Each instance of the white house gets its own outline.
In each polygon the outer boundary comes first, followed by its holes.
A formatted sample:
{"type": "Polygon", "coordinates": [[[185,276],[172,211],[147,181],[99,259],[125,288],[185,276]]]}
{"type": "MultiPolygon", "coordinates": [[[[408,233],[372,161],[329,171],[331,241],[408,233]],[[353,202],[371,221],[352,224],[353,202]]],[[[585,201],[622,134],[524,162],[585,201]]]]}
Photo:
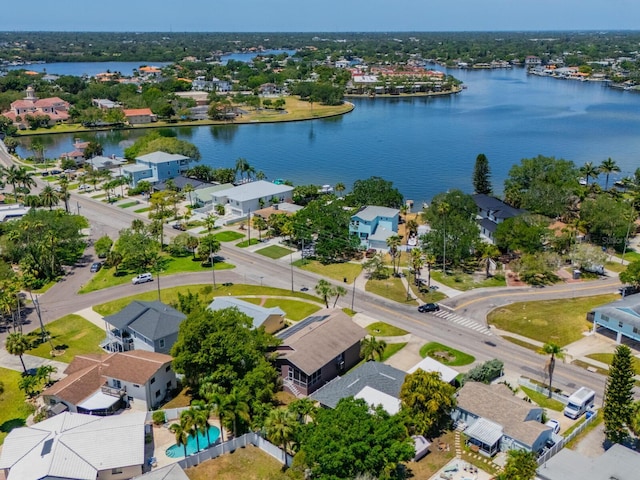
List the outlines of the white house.
{"type": "Polygon", "coordinates": [[[250,213],[262,208],[267,205],[284,202],[286,200],[291,200],[293,187],[286,185],[280,185],[262,180],[258,181],[250,182],[231,188],[212,193],[212,200],[214,205],[225,205],[227,212],[235,216],[240,217],[246,216],[250,213]]]}
{"type": "Polygon", "coordinates": [[[142,473],[145,457],[145,412],[133,412],[111,417],[102,417],[66,412],[31,426],[13,429],[5,439],[0,458],[0,470],[4,471],[5,480],[40,480],[44,479],[91,480],[120,480],[129,479],[142,473]]]}
{"type": "Polygon", "coordinates": [[[209,310],[216,311],[228,308],[235,308],[249,317],[253,319],[253,328],[258,328],[263,327],[266,332],[273,333],[282,329],[285,327],[285,312],[278,307],[267,308],[233,297],[222,297],[215,297],[208,307],[209,310]]]}

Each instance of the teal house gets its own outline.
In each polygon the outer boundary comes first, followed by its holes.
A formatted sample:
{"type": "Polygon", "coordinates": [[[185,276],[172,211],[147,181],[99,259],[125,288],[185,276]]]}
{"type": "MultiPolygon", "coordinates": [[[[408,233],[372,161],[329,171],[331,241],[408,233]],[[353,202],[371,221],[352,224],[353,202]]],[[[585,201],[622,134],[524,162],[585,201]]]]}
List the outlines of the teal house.
{"type": "Polygon", "coordinates": [[[384,249],[388,249],[386,241],[390,236],[396,235],[398,231],[399,215],[399,210],[391,208],[378,206],[365,206],[352,216],[349,227],[349,231],[350,235],[357,235],[363,248],[384,249]]]}
{"type": "Polygon", "coordinates": [[[190,158],[179,154],[172,154],[160,151],[156,151],[136,158],[136,164],[122,167],[122,174],[130,179],[130,187],[136,187],[139,181],[144,180],[154,184],[168,180],[177,177],[189,168],[190,158]]]}
{"type": "Polygon", "coordinates": [[[587,314],[587,319],[594,322],[594,328],[603,327],[615,333],[617,343],[621,342],[623,336],[636,341],[640,341],[640,294],[629,295],[622,299],[604,305],[596,308],[587,314]]]}

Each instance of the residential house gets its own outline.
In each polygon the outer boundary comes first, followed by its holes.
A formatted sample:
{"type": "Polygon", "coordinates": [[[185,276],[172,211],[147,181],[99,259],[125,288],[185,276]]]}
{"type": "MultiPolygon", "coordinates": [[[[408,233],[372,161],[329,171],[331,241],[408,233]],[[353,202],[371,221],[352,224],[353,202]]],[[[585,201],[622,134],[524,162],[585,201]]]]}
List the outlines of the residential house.
{"type": "Polygon", "coordinates": [[[176,177],[189,168],[190,159],[185,156],[177,154],[172,154],[160,151],[156,151],[136,158],[136,165],[127,165],[122,168],[122,173],[130,178],[130,186],[135,187],[139,181],[144,180],[154,184],[176,177]]]}
{"type": "Polygon", "coordinates": [[[588,457],[575,450],[564,448],[538,468],[537,477],[541,480],[582,480],[586,479],[601,480],[637,480],[640,469],[640,453],[619,444],[614,444],[598,457],[588,457]]]}
{"type": "Polygon", "coordinates": [[[121,409],[127,407],[145,411],[155,408],[177,387],[176,375],[171,366],[172,358],[168,355],[140,350],[127,352],[119,352],[108,354],[95,354],[77,355],[65,370],[65,377],[43,391],[42,395],[46,404],[52,407],[60,403],[64,405],[70,412],[104,416],[111,415],[121,409]]]}
{"type": "Polygon", "coordinates": [[[143,350],[168,354],[178,337],[179,326],[186,317],[183,313],[159,301],[146,301],[134,300],[119,312],[104,318],[108,335],[101,345],[106,350],[112,352],[136,350],[143,350]]]}
{"type": "Polygon", "coordinates": [[[244,217],[249,215],[249,213],[260,209],[267,205],[278,203],[291,200],[293,187],[286,185],[280,185],[262,180],[250,182],[228,189],[212,193],[212,200],[214,205],[224,205],[228,213],[237,217],[244,217]]]}
{"type": "Polygon", "coordinates": [[[640,341],[640,294],[627,295],[623,298],[596,308],[587,314],[587,319],[594,323],[594,328],[603,327],[616,334],[616,342],[621,343],[623,336],[636,341],[640,341]]]}
{"type": "Polygon", "coordinates": [[[93,105],[103,110],[107,110],[117,108],[121,108],[121,104],[108,99],[92,99],[92,105],[93,105]]]}
{"type": "Polygon", "coordinates": [[[157,121],[156,115],[152,112],[150,108],[143,108],[141,109],[124,109],[123,112],[128,123],[132,125],[141,124],[145,124],[157,121]]]}
{"type": "Polygon", "coordinates": [[[31,209],[31,207],[18,204],[9,204],[5,205],[0,205],[0,224],[9,220],[19,219],[28,214],[31,209]]]}
{"type": "Polygon", "coordinates": [[[399,216],[399,210],[387,207],[373,206],[365,206],[352,216],[349,227],[349,233],[352,235],[357,235],[361,242],[363,248],[387,249],[387,239],[392,236],[397,234],[398,230],[399,216]]]}
{"type": "Polygon", "coordinates": [[[360,360],[360,342],[368,333],[340,309],[324,309],[275,335],[282,341],[275,351],[278,355],[276,364],[282,376],[284,389],[297,396],[308,395],[357,364],[360,360]]]}
{"type": "Polygon", "coordinates": [[[66,412],[28,427],[15,428],[6,437],[0,457],[0,471],[4,471],[5,480],[51,480],[55,479],[78,480],[120,480],[129,479],[142,473],[145,460],[145,412],[134,412],[112,417],[101,417],[66,412]]]}
{"type": "Polygon", "coordinates": [[[495,243],[494,235],[498,225],[506,220],[526,213],[525,210],[515,208],[494,197],[484,194],[474,194],[473,198],[478,208],[478,214],[477,219],[480,229],[480,235],[481,239],[491,244],[495,243]]]}
{"type": "Polygon", "coordinates": [[[178,463],[176,463],[163,467],[157,468],[140,476],[136,476],[133,480],[189,480],[189,478],[186,474],[182,468],[178,463]]]}
{"type": "Polygon", "coordinates": [[[56,123],[68,120],[70,104],[58,97],[53,97],[38,99],[32,86],[29,86],[26,91],[25,99],[13,101],[10,106],[10,110],[1,113],[1,115],[10,119],[24,129],[27,126],[25,118],[28,115],[47,115],[50,119],[51,126],[56,123]]]}
{"type": "Polygon", "coordinates": [[[253,328],[256,329],[263,327],[267,333],[274,333],[282,329],[286,326],[285,321],[285,312],[278,307],[267,308],[233,297],[217,297],[209,304],[208,309],[212,311],[216,311],[230,308],[234,308],[253,319],[253,328]]]}
{"type": "Polygon", "coordinates": [[[62,160],[72,160],[74,161],[76,165],[80,165],[84,163],[85,159],[84,156],[84,152],[85,151],[76,149],[70,152],[66,152],[61,154],[60,157],[62,160]]]}
{"type": "Polygon", "coordinates": [[[542,66],[542,59],[536,56],[530,55],[525,57],[525,67],[529,68],[530,67],[542,66]]]}
{"type": "Polygon", "coordinates": [[[497,452],[518,449],[537,452],[543,448],[547,440],[551,439],[552,429],[542,423],[543,415],[543,409],[534,404],[529,403],[515,396],[508,387],[502,384],[496,384],[488,385],[471,381],[466,383],[458,392],[456,408],[452,414],[452,420],[462,422],[468,426],[464,431],[469,443],[477,447],[481,453],[493,457],[497,452]]]}
{"type": "Polygon", "coordinates": [[[265,96],[271,96],[280,95],[281,93],[281,88],[277,85],[274,83],[265,83],[259,86],[259,94],[265,96]]]}
{"type": "MultiPolygon", "coordinates": [[[[215,186],[211,183],[204,182],[193,178],[186,177],[182,175],[179,175],[171,179],[173,183],[173,185],[178,191],[182,191],[189,183],[194,190],[215,186]]],[[[167,188],[166,181],[162,181],[154,185],[154,189],[158,191],[164,190],[167,188]]]]}
{"type": "Polygon", "coordinates": [[[427,356],[410,369],[408,371],[409,374],[414,374],[418,369],[428,372],[438,372],[442,381],[451,384],[453,384],[460,373],[452,368],[445,365],[432,358],[427,356]]]}
{"type": "Polygon", "coordinates": [[[373,361],[368,361],[344,375],[335,378],[311,394],[310,398],[319,402],[322,407],[335,408],[341,399],[351,397],[364,399],[371,406],[381,405],[389,414],[395,414],[399,412],[400,408],[399,396],[402,385],[407,374],[403,371],[382,363],[373,361]]]}
{"type": "Polygon", "coordinates": [[[213,202],[213,198],[216,193],[233,188],[235,186],[231,183],[226,183],[224,184],[220,184],[198,189],[195,193],[194,191],[195,200],[198,204],[205,205],[211,205],[213,202]]]}
{"type": "Polygon", "coordinates": [[[101,171],[113,169],[118,168],[122,166],[127,164],[127,159],[113,155],[109,157],[103,156],[97,156],[89,159],[85,161],[85,165],[90,165],[94,170],[101,171]]]}

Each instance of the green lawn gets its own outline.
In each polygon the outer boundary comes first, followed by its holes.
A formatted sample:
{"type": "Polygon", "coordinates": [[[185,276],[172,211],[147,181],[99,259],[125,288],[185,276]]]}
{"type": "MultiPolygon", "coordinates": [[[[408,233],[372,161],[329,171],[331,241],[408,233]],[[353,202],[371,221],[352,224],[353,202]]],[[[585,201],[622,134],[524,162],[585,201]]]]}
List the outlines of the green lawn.
{"type": "Polygon", "coordinates": [[[395,354],[407,345],[407,341],[403,343],[388,343],[383,353],[381,361],[383,362],[385,361],[395,354]]]}
{"type": "Polygon", "coordinates": [[[433,279],[445,285],[458,290],[465,291],[476,288],[491,287],[502,287],[506,286],[506,280],[500,276],[486,279],[484,275],[475,278],[480,278],[479,282],[474,279],[474,276],[460,272],[449,273],[446,275],[442,275],[442,272],[432,270],[431,275],[433,279]]]}
{"type": "Polygon", "coordinates": [[[376,322],[367,326],[366,329],[370,335],[375,336],[402,336],[408,334],[409,332],[398,327],[382,322],[376,322]]]}
{"type": "Polygon", "coordinates": [[[605,263],[605,267],[606,269],[614,272],[619,273],[625,270],[627,266],[622,264],[618,261],[613,261],[611,262],[607,262],[605,263]]]}
{"type": "Polygon", "coordinates": [[[462,366],[470,364],[475,361],[475,357],[436,342],[431,342],[422,346],[420,350],[420,354],[424,359],[428,356],[448,366],[462,366]]]}
{"type": "Polygon", "coordinates": [[[106,196],[106,194],[104,193],[102,194],[92,195],[91,198],[94,199],[98,199],[105,198],[106,196]]]}
{"type": "Polygon", "coordinates": [[[502,338],[510,342],[520,346],[531,350],[537,352],[541,349],[537,346],[531,343],[523,341],[518,338],[513,337],[509,336],[502,336],[502,338]]]}
{"type": "Polygon", "coordinates": [[[223,231],[218,233],[214,234],[214,236],[218,241],[223,242],[228,242],[240,239],[245,237],[245,235],[238,232],[232,231],[223,231]]]}
{"type": "MultiPolygon", "coordinates": [[[[74,314],[69,314],[46,325],[46,329],[50,332],[51,338],[51,342],[56,350],[64,351],[63,355],[56,355],[55,360],[68,363],[78,354],[93,353],[105,353],[98,345],[106,336],[105,331],[82,317],[74,314]]],[[[45,358],[51,358],[51,346],[49,342],[45,342],[33,349],[28,351],[29,354],[45,358]]],[[[37,330],[29,334],[29,338],[35,341],[39,339],[40,330],[37,330]]]]}
{"type": "Polygon", "coordinates": [[[624,259],[630,262],[632,262],[640,260],[640,253],[639,253],[635,251],[629,251],[629,250],[625,252],[624,259]]]}
{"type": "Polygon", "coordinates": [[[430,290],[426,293],[420,292],[418,287],[417,287],[412,283],[410,284],[412,293],[426,303],[432,303],[440,301],[448,297],[445,294],[437,290],[430,290]]]}
{"type": "MultiPolygon", "coordinates": [[[[585,356],[592,359],[606,364],[611,365],[614,355],[613,353],[597,353],[593,354],[589,354],[585,356]]],[[[634,365],[635,372],[640,375],[640,359],[634,356],[632,357],[634,365]]]]}
{"type": "MultiPolygon", "coordinates": [[[[209,301],[213,296],[228,296],[228,295],[241,297],[249,295],[274,296],[281,296],[301,298],[313,301],[322,304],[322,299],[302,292],[292,292],[289,290],[265,286],[247,285],[242,284],[226,286],[218,284],[217,289],[213,290],[212,284],[195,284],[169,288],[161,290],[162,301],[168,304],[177,302],[177,293],[185,294],[189,291],[200,294],[205,301],[209,301]]],[[[104,316],[116,313],[129,304],[133,300],[157,300],[157,291],[149,291],[101,304],[93,307],[95,311],[104,316]]]]}
{"type": "Polygon", "coordinates": [[[119,208],[128,208],[139,204],[139,202],[135,201],[131,201],[133,202],[129,202],[118,205],[119,208]]]}
{"type": "Polygon", "coordinates": [[[290,249],[276,245],[272,245],[256,251],[254,252],[273,259],[278,259],[290,254],[292,251],[290,249]]]}
{"type": "Polygon", "coordinates": [[[294,266],[332,279],[341,282],[343,282],[346,277],[348,285],[349,284],[353,283],[354,279],[362,272],[362,265],[355,263],[337,263],[324,265],[318,261],[305,259],[301,259],[294,262],[294,266]]]}
{"type": "Polygon", "coordinates": [[[394,301],[400,303],[411,305],[416,305],[415,299],[407,299],[407,290],[402,283],[400,278],[390,277],[388,279],[380,280],[369,279],[365,286],[366,291],[370,292],[394,301]]]}
{"type": "Polygon", "coordinates": [[[525,387],[523,386],[518,387],[535,403],[541,407],[557,411],[562,411],[565,405],[562,403],[552,398],[550,399],[547,395],[525,387]]]}
{"type": "Polygon", "coordinates": [[[0,378],[4,386],[4,392],[0,397],[0,446],[9,432],[14,428],[24,426],[27,417],[34,411],[34,407],[30,404],[26,403],[24,394],[18,387],[18,383],[21,378],[21,373],[0,367],[0,378]]]}
{"type": "Polygon", "coordinates": [[[522,335],[540,342],[553,342],[562,347],[583,338],[583,333],[588,331],[593,325],[586,320],[586,314],[595,307],[608,303],[620,297],[614,294],[568,299],[541,301],[521,302],[498,308],[488,314],[488,323],[506,331],[522,335]]]}
{"type": "MultiPolygon", "coordinates": [[[[95,274],[89,282],[80,289],[79,293],[86,293],[127,283],[137,274],[134,272],[119,272],[118,276],[115,275],[115,268],[103,268],[95,274]]],[[[192,256],[176,257],[171,257],[167,256],[161,272],[161,281],[163,276],[180,273],[210,271],[210,268],[202,267],[200,260],[193,260],[192,256]]],[[[234,265],[224,262],[218,262],[214,265],[216,270],[223,270],[235,268],[234,265]]]]}
{"type": "Polygon", "coordinates": [[[134,213],[144,213],[149,211],[152,209],[149,207],[145,207],[140,209],[134,210],[134,213]]]}
{"type": "Polygon", "coordinates": [[[250,240],[245,240],[240,242],[235,245],[240,248],[245,248],[251,245],[256,245],[260,243],[261,242],[257,239],[253,238],[250,240]]]}
{"type": "MultiPolygon", "coordinates": [[[[280,307],[285,313],[285,317],[290,320],[295,321],[301,320],[311,315],[321,309],[322,305],[305,302],[304,301],[278,298],[267,298],[262,306],[266,308],[280,307]]],[[[258,305],[262,303],[263,298],[242,298],[242,300],[258,305]]]]}

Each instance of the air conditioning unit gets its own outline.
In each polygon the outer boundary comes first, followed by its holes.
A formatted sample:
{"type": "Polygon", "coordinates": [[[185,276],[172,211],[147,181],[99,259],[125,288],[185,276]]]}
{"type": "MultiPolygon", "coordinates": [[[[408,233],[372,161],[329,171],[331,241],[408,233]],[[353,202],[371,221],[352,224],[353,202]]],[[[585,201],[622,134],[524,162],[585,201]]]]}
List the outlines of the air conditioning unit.
{"type": "Polygon", "coordinates": [[[345,368],[345,363],[344,361],[340,361],[339,363],[338,361],[338,369],[340,370],[344,370],[345,368]]]}

